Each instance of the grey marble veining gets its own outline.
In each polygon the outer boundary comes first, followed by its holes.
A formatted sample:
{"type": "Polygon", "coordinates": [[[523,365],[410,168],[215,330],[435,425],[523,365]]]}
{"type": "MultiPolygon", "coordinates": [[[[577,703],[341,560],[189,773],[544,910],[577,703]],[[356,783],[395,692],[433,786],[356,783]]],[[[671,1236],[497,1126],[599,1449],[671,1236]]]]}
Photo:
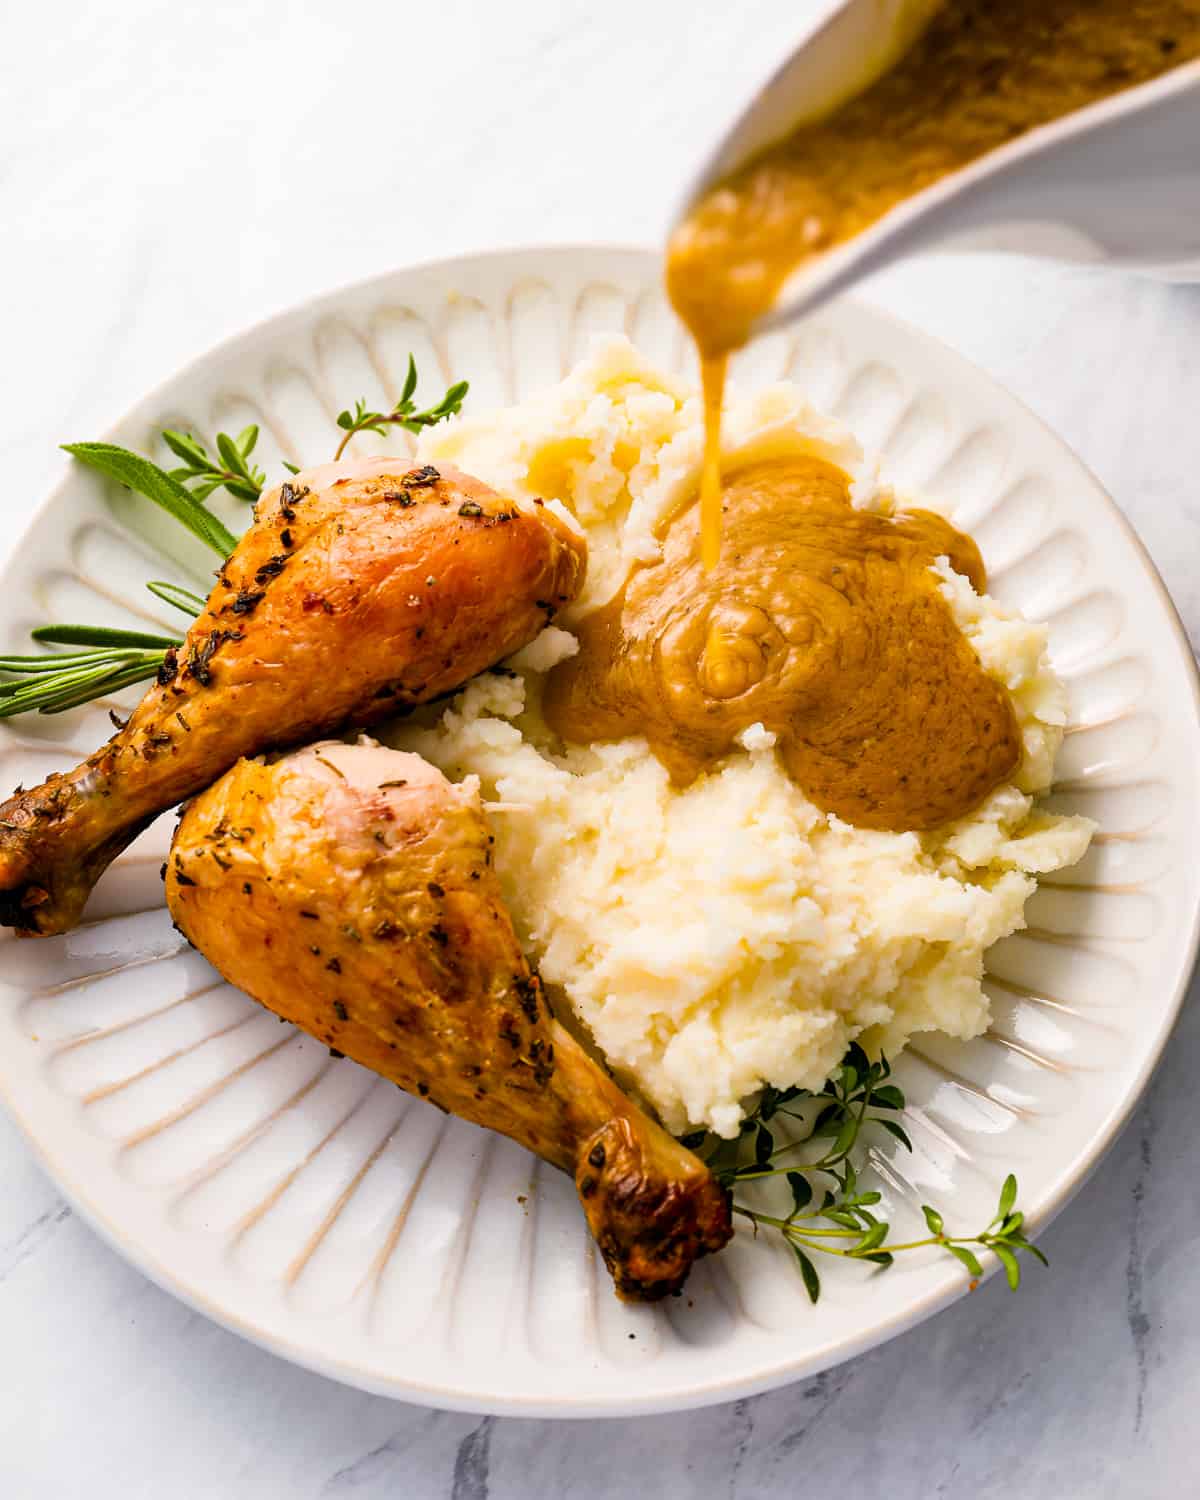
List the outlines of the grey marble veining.
{"type": "MultiPolygon", "coordinates": [[[[435,7],[282,5],[266,0],[164,8],[150,0],[77,1],[5,14],[5,86],[0,92],[0,206],[6,227],[0,282],[3,549],[58,472],[57,442],[95,434],[156,381],[220,336],[314,291],[412,259],[525,240],[656,240],[685,165],[712,129],[714,100],[742,93],[799,24],[797,9],[754,0],[738,7],[530,0],[511,8],[448,0],[435,7]]],[[[653,1494],[665,1500],[844,1494],[902,1500],[970,1496],[972,1500],[1145,1500],[1194,1494],[1200,1357],[1200,1205],[1192,1150],[1200,1134],[1200,1014],[1190,999],[1170,1049],[1130,1127],[1042,1241],[1053,1262],[1014,1297],[997,1281],[898,1340],[816,1379],[725,1407],[631,1421],[554,1423],[455,1416],[371,1398],[285,1364],[198,1316],[135,1273],[70,1213],[7,1117],[0,1115],[0,1361],[0,1500],[361,1496],[361,1500],[567,1500],[653,1494]]],[[[950,258],[898,267],[870,288],[876,300],[948,341],[1006,383],[1081,452],[1139,529],[1200,644],[1200,290],[1011,260],[950,258]]]]}

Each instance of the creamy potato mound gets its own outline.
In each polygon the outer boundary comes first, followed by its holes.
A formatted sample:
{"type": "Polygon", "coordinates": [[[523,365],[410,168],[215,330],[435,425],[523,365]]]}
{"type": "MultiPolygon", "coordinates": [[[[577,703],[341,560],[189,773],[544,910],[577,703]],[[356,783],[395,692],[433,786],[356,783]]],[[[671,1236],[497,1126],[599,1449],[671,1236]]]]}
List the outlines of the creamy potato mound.
{"type": "MultiPolygon", "coordinates": [[[[392,744],[421,753],[455,779],[477,774],[494,808],[497,868],[521,937],[546,980],[575,1009],[621,1080],[641,1092],[674,1131],[698,1125],[735,1135],[746,1100],[765,1084],[819,1087],[854,1038],[894,1056],[914,1033],[931,1030],[966,1039],[986,1030],[990,1013],[981,982],[986,947],[1020,927],[1036,875],[1074,863],[1086,850],[1094,825],[1038,811],[1035,796],[1048,787],[1065,720],[1065,695],[1047,660],[1045,628],[1003,609],[941,563],[944,594],[984,667],[1011,692],[1025,746],[1018,773],[971,815],[931,834],[857,830],[817,810],[780,769],[769,732],[755,725],[742,736],[744,747],[684,791],[675,789],[640,737],[588,748],[560,745],[547,730],[539,709],[543,673],[577,649],[571,619],[610,597],[633,559],[655,556],[654,523],[697,478],[702,438],[698,393],[649,366],[625,340],[613,340],[553,389],[512,408],[424,434],[420,458],[453,461],[504,491],[561,502],[587,532],[591,551],[588,587],[580,603],[497,673],[476,678],[446,707],[429,708],[387,737],[392,744]]],[[[898,504],[845,428],[812,410],[795,386],[778,385],[730,405],[725,422],[726,450],[749,450],[782,431],[796,432],[854,477],[854,503],[887,513],[898,504]]]]}

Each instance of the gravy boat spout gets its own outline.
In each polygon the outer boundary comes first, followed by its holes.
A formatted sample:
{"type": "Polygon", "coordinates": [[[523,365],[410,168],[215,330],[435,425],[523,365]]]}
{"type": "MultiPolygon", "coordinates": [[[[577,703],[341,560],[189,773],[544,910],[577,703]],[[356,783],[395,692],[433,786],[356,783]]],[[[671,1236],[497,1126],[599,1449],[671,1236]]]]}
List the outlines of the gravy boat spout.
{"type": "MultiPolygon", "coordinates": [[[[1071,261],[1110,262],[1184,280],[1200,280],[1200,60],[1031,130],[907,199],[850,240],[804,262],[787,281],[775,306],[753,326],[753,335],[788,324],[893,260],[933,247],[1007,250],[1071,261]]],[[[936,0],[842,0],[832,15],[800,43],[721,135],[694,178],[674,220],[678,224],[709,189],[806,120],[818,119],[874,82],[905,50],[936,6],[936,0]]]]}

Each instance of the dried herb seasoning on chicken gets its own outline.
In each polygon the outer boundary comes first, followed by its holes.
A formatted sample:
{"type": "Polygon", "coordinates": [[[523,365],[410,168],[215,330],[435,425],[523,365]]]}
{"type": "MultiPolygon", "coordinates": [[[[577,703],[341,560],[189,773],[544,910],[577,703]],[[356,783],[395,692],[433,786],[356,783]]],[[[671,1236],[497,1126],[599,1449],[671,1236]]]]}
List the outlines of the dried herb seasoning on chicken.
{"type": "Polygon", "coordinates": [[[634,1105],[555,1020],[517,941],[492,868],[491,837],[474,780],[455,786],[419,757],[369,744],[326,743],[269,763],[243,760],[186,808],[167,863],[166,899],[177,926],[229,981],[333,1049],[450,1112],[507,1135],[573,1176],[591,1229],[622,1298],[650,1302],[679,1289],[696,1257],[721,1249],[731,1236],[729,1195],[703,1163],[634,1105]]]}
{"type": "Polygon", "coordinates": [[[208,785],[243,755],[297,743],[344,725],[370,723],[447,692],[532,639],[547,622],[543,601],[565,604],[577,594],[585,569],[585,542],[546,507],[518,506],[481,482],[448,467],[415,469],[403,459],[335,463],[304,472],[259,499],[253,523],[222,567],[204,610],[123,728],[73,772],[56,775],[0,805],[0,921],[29,936],[72,928],[101,872],[157,814],[208,785]]]}

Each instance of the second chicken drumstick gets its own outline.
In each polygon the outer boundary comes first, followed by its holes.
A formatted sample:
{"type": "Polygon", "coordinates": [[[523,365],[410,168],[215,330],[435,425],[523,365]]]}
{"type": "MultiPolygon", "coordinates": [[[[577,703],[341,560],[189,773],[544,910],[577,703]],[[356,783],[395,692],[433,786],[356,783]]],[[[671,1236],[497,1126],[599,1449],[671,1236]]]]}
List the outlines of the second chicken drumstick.
{"type": "Polygon", "coordinates": [[[333,742],[298,751],[275,762],[243,761],[184,810],[165,876],[167,901],[177,926],[229,981],[331,1047],[443,1109],[510,1136],[573,1176],[591,1229],[620,1294],[630,1300],[654,1300],[679,1289],[695,1258],[723,1247],[731,1235],[729,1196],[703,1164],[634,1105],[552,1016],[541,988],[520,949],[491,864],[491,839],[475,785],[454,786],[419,757],[370,745],[333,742]]]}

